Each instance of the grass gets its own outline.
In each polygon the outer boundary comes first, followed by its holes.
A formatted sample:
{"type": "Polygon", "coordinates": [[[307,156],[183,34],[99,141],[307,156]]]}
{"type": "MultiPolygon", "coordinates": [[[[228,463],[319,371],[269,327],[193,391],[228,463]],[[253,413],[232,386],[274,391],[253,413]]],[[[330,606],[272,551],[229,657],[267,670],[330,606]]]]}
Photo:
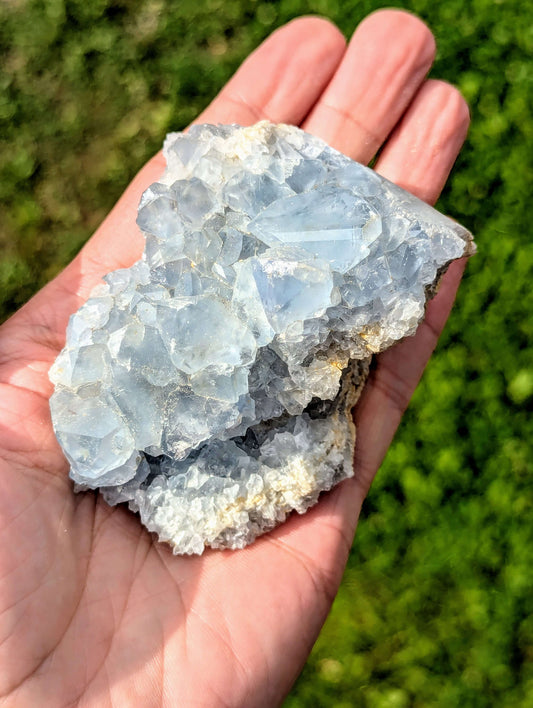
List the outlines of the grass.
{"type": "MultiPolygon", "coordinates": [[[[389,708],[409,706],[533,706],[533,501],[532,486],[533,330],[533,249],[530,213],[533,153],[532,87],[533,10],[517,0],[449,0],[445,3],[413,0],[401,5],[422,17],[436,33],[439,49],[433,75],[457,83],[470,103],[473,121],[470,137],[438,206],[474,231],[480,252],[471,262],[454,313],[366,503],[341,590],[319,640],[286,704],[288,708],[319,706],[389,708]]],[[[6,0],[0,4],[0,197],[3,203],[0,236],[0,319],[5,318],[69,261],[101,220],[138,168],[160,145],[166,130],[182,128],[204,107],[249,52],[275,27],[300,14],[315,12],[333,19],[348,36],[358,21],[380,4],[366,0],[282,0],[276,3],[247,0],[164,1],[6,0]]]]}

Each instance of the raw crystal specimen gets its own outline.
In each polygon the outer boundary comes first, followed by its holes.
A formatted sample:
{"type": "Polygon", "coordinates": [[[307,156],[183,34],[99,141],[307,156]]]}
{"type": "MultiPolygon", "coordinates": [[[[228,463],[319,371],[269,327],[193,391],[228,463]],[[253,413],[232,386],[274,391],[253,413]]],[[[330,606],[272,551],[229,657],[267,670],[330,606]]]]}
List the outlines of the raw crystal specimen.
{"type": "Polygon", "coordinates": [[[56,390],[50,400],[54,429],[71,465],[71,476],[82,489],[99,487],[109,504],[127,502],[147,527],[173,546],[175,553],[201,553],[205,546],[239,548],[283,521],[292,510],[302,512],[317,501],[319,493],[351,475],[355,433],[350,411],[363,385],[371,356],[414,332],[441,274],[452,260],[474,252],[469,232],[414,197],[295,127],[262,122],[252,127],[197,125],[186,134],[169,134],[164,147],[167,172],[142,195],[137,222],[147,238],[143,258],[130,268],[110,273],[68,324],[67,343],[49,373],[56,390]]]}

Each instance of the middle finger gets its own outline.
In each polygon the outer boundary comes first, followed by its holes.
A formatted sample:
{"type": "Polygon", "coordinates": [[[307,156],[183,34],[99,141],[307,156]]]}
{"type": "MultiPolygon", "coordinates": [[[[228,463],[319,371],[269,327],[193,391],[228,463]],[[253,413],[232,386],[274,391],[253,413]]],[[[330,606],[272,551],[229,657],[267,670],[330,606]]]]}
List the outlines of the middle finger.
{"type": "Polygon", "coordinates": [[[418,90],[432,64],[435,53],[435,41],[428,27],[420,20],[406,12],[394,10],[383,10],[370,15],[357,28],[340,65],[330,83],[312,110],[302,126],[307,131],[320,137],[333,147],[359,162],[368,163],[399,120],[418,90]]]}

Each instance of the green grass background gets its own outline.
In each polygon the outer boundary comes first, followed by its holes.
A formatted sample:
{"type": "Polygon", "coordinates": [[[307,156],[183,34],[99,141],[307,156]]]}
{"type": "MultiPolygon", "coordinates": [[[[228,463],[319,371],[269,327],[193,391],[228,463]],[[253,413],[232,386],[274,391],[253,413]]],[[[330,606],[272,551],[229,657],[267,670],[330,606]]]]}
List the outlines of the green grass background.
{"type": "MultiPolygon", "coordinates": [[[[439,206],[475,232],[480,254],[471,261],[453,315],[367,501],[341,589],[332,612],[300,678],[286,702],[286,707],[533,706],[533,530],[532,459],[533,357],[531,191],[533,152],[532,83],[533,9],[521,0],[416,0],[397,4],[421,16],[437,34],[438,54],[432,75],[458,84],[471,105],[473,123],[467,143],[439,206]]],[[[183,128],[209,101],[246,56],[274,28],[299,14],[316,13],[329,17],[349,36],[358,21],[381,4],[368,0],[282,0],[276,3],[247,0],[144,0],[0,0],[0,216],[0,320],[11,313],[66,264],[92,232],[140,166],[160,145],[166,130],[183,128]]]]}

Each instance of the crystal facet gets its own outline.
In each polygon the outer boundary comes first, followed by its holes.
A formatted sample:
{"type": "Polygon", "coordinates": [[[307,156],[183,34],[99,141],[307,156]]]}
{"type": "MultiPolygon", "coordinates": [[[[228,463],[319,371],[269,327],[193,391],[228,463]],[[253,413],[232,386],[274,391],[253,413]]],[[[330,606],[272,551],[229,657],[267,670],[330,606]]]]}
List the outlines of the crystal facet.
{"type": "Polygon", "coordinates": [[[400,188],[295,127],[262,122],[252,127],[202,125],[168,136],[164,148],[167,172],[142,195],[137,221],[147,240],[142,258],[130,268],[109,273],[67,325],[67,343],[49,373],[56,389],[50,401],[55,432],[71,465],[71,476],[81,489],[99,488],[110,505],[126,501],[147,527],[173,546],[175,553],[201,553],[206,546],[240,548],[283,521],[292,510],[302,512],[317,501],[318,494],[351,475],[355,430],[349,413],[362,388],[371,356],[414,332],[443,271],[452,260],[475,251],[469,232],[400,188]]]}

